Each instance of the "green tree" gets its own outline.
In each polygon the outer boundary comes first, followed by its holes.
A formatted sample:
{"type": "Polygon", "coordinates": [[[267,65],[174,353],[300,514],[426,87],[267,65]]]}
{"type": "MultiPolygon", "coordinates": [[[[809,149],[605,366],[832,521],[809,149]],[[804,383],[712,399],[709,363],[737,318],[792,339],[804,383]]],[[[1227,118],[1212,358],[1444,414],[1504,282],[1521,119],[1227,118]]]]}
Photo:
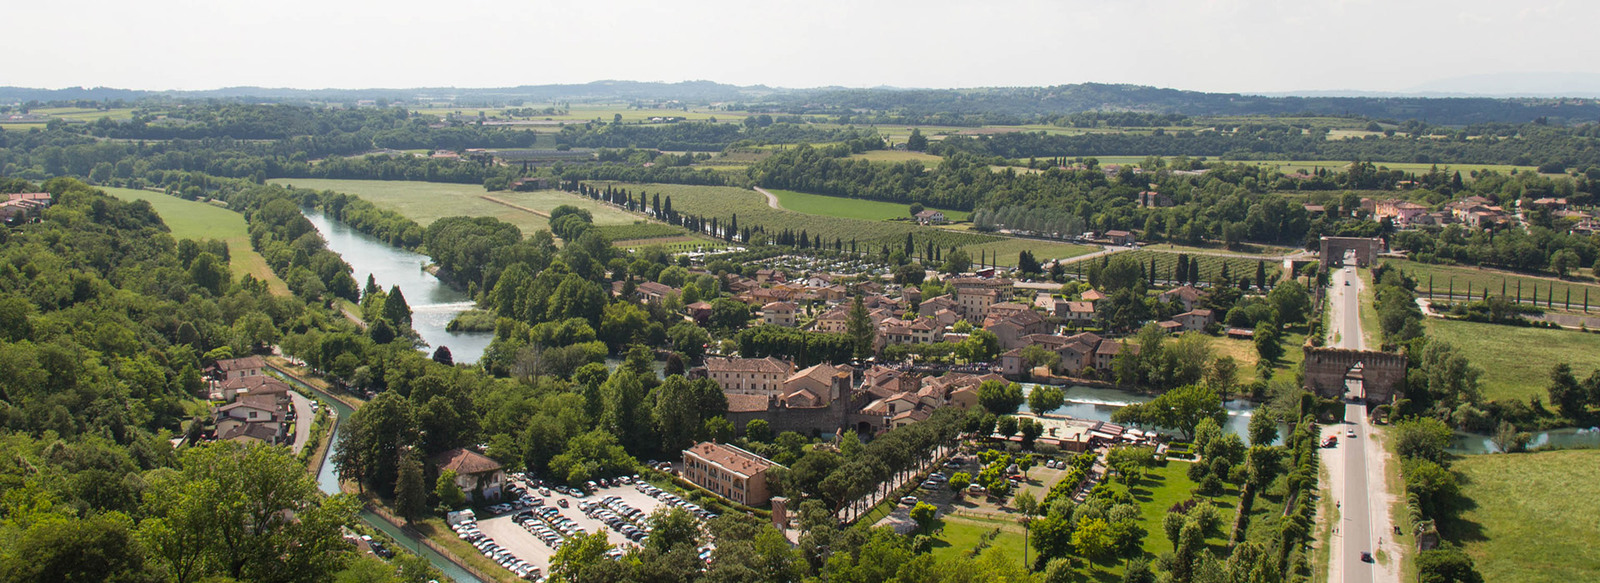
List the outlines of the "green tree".
{"type": "Polygon", "coordinates": [[[1305,287],[1295,280],[1291,279],[1278,283],[1267,295],[1267,299],[1276,311],[1280,322],[1286,324],[1295,324],[1304,322],[1310,309],[1311,299],[1305,287]]]}
{"type": "Polygon", "coordinates": [[[681,508],[669,507],[662,507],[650,515],[649,522],[652,526],[652,531],[645,544],[646,548],[661,554],[665,554],[681,548],[694,549],[698,547],[701,536],[699,523],[696,518],[681,508]]]}
{"type": "Polygon", "coordinates": [[[1081,522],[1071,536],[1072,546],[1079,554],[1090,560],[1091,564],[1096,564],[1111,558],[1114,543],[1110,525],[1103,519],[1095,518],[1081,522]]]}
{"type": "Polygon", "coordinates": [[[201,252],[190,265],[189,271],[191,279],[198,286],[209,291],[213,296],[220,296],[230,283],[231,275],[226,264],[216,256],[208,252],[201,252]]]}
{"type": "Polygon", "coordinates": [[[917,526],[919,532],[928,532],[935,523],[937,511],[937,507],[926,502],[919,501],[910,511],[910,516],[917,526]]]}
{"type": "MultiPolygon", "coordinates": [[[[19,521],[8,530],[7,552],[0,556],[0,578],[7,581],[47,583],[73,581],[95,581],[132,582],[157,580],[146,568],[146,560],[134,532],[132,520],[120,512],[109,512],[78,519],[54,515],[35,520],[19,521]]],[[[173,579],[184,581],[177,573],[173,579]]]]}
{"type": "Polygon", "coordinates": [[[383,305],[383,317],[397,326],[409,326],[412,321],[412,312],[398,285],[394,285],[388,293],[383,305]]]}
{"type": "Polygon", "coordinates": [[[964,491],[972,482],[970,473],[964,472],[957,472],[952,474],[947,483],[948,487],[953,491],[958,492],[964,491]]]}
{"type": "Polygon", "coordinates": [[[577,583],[589,581],[587,574],[600,568],[602,562],[607,561],[606,553],[611,547],[604,532],[596,532],[591,534],[580,533],[568,538],[550,559],[550,581],[560,583],[577,583]]]}
{"type": "Polygon", "coordinates": [[[919,152],[927,150],[928,144],[928,139],[921,133],[920,128],[913,128],[907,140],[906,145],[907,150],[919,152]]]}
{"type": "Polygon", "coordinates": [[[1144,404],[1135,404],[1124,407],[1113,414],[1113,421],[1119,423],[1131,423],[1177,430],[1190,439],[1194,438],[1196,426],[1204,419],[1213,419],[1219,424],[1225,421],[1226,413],[1219,396],[1209,388],[1199,385],[1186,385],[1167,392],[1144,404]]]}
{"type": "Polygon", "coordinates": [[[1473,561],[1467,554],[1457,549],[1433,549],[1420,552],[1417,557],[1417,563],[1420,583],[1483,583],[1483,576],[1476,571],[1473,561]]]}
{"type": "Polygon", "coordinates": [[[1051,386],[1036,386],[1029,392],[1027,397],[1029,409],[1037,416],[1061,407],[1065,403],[1064,394],[1060,388],[1051,386]]]}
{"type": "Polygon", "coordinates": [[[979,404],[992,413],[1007,415],[1014,414],[1025,401],[1021,386],[1016,383],[1010,383],[994,380],[988,380],[979,385],[978,400],[979,404]]]}
{"type": "Polygon", "coordinates": [[[323,496],[314,479],[287,449],[263,444],[241,445],[228,441],[184,450],[178,470],[151,474],[138,533],[150,555],[179,581],[196,581],[216,576],[242,580],[305,582],[325,581],[342,566],[347,543],[342,539],[342,530],[354,521],[359,504],[350,495],[323,496]]]}
{"type": "Polygon", "coordinates": [[[846,331],[853,345],[853,350],[855,358],[863,358],[871,355],[873,351],[876,332],[876,328],[871,321],[861,296],[857,295],[853,300],[852,305],[847,316],[846,331]]]}
{"type": "Polygon", "coordinates": [[[996,430],[1000,436],[1008,438],[1012,435],[1016,434],[1019,428],[1019,423],[1016,417],[1009,415],[1002,415],[997,418],[996,430]]]}
{"type": "Polygon", "coordinates": [[[443,507],[452,510],[460,507],[465,504],[466,500],[465,494],[457,483],[457,475],[455,471],[446,469],[441,472],[436,481],[434,492],[443,507]]]}
{"type": "Polygon", "coordinates": [[[969,363],[993,361],[1000,353],[1000,346],[998,338],[995,334],[987,330],[978,329],[971,332],[968,337],[956,346],[956,356],[969,363]]]}
{"type": "Polygon", "coordinates": [[[744,430],[747,438],[752,441],[759,442],[769,442],[773,438],[769,422],[764,419],[753,419],[746,423],[744,430]]]}
{"type": "Polygon", "coordinates": [[[1273,444],[1277,439],[1279,435],[1278,421],[1275,415],[1265,408],[1259,408],[1252,413],[1248,428],[1250,443],[1257,446],[1268,446],[1273,444]]]}
{"type": "Polygon", "coordinates": [[[655,401],[652,413],[656,432],[660,439],[662,451],[671,452],[684,450],[693,444],[695,435],[701,424],[700,414],[697,400],[690,382],[681,376],[676,375],[668,377],[652,394],[655,401]]]}
{"type": "Polygon", "coordinates": [[[427,489],[424,480],[422,464],[414,454],[404,455],[400,465],[398,479],[395,492],[395,510],[409,522],[422,515],[426,510],[427,489]]]}
{"type": "Polygon", "coordinates": [[[409,401],[394,391],[385,391],[356,411],[342,423],[339,440],[335,447],[333,462],[341,479],[354,480],[380,489],[391,488],[396,480],[401,452],[418,442],[412,407],[409,401]]]}
{"type": "Polygon", "coordinates": [[[962,249],[958,248],[945,255],[945,260],[942,268],[942,272],[953,275],[959,274],[968,270],[972,266],[972,261],[967,252],[962,249]]]}
{"type": "Polygon", "coordinates": [[[1037,344],[1030,344],[1022,348],[1021,356],[1030,371],[1039,367],[1046,367],[1053,371],[1060,362],[1060,354],[1037,344]]]}

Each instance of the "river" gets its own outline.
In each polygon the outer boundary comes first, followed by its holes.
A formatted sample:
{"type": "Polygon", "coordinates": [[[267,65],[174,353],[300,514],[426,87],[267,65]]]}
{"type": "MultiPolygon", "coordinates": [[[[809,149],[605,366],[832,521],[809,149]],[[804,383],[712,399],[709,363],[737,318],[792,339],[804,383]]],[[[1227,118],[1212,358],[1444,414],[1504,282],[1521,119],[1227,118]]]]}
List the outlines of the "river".
{"type": "MultiPolygon", "coordinates": [[[[1083,419],[1110,421],[1115,411],[1129,404],[1147,402],[1154,397],[1115,389],[1080,386],[1061,387],[1067,401],[1062,407],[1048,412],[1083,419]]],[[[1528,448],[1544,446],[1565,447],[1600,447],[1600,428],[1563,428],[1534,433],[1528,448]]],[[[1248,425],[1256,404],[1246,399],[1237,399],[1223,402],[1228,414],[1223,430],[1248,439],[1248,425]]],[[[1490,436],[1457,431],[1448,452],[1459,455],[1473,455],[1499,453],[1490,436]]],[[[1289,427],[1280,423],[1280,437],[1277,443],[1281,445],[1289,427]]],[[[1037,385],[1030,383],[1023,383],[1025,393],[1037,385]]]]}
{"type": "MultiPolygon", "coordinates": [[[[417,538],[395,527],[372,512],[363,509],[359,517],[369,525],[384,532],[412,552],[426,559],[450,579],[459,583],[481,583],[483,582],[430,548],[422,545],[417,538]]],[[[353,413],[353,409],[324,392],[285,375],[279,376],[302,392],[318,395],[323,403],[329,404],[337,415],[333,431],[330,435],[330,444],[336,444],[344,421],[353,413]]],[[[332,459],[333,451],[331,446],[317,474],[318,488],[330,495],[342,492],[332,459]]]]}
{"type": "Polygon", "coordinates": [[[398,284],[413,312],[412,327],[429,346],[428,353],[438,346],[448,346],[455,363],[476,363],[493,338],[493,332],[452,332],[445,329],[456,315],[474,307],[472,300],[465,292],[449,286],[422,268],[433,262],[427,256],[396,247],[358,231],[314,209],[302,209],[303,214],[317,229],[326,241],[329,249],[339,254],[351,266],[358,285],[364,286],[368,275],[372,275],[378,285],[386,290],[398,284]]]}
{"type": "MultiPolygon", "coordinates": [[[[1113,414],[1119,409],[1130,404],[1147,402],[1154,397],[1111,388],[1098,388],[1078,385],[1061,387],[1066,401],[1063,406],[1047,412],[1053,414],[1064,415],[1076,418],[1103,421],[1110,421],[1113,414]]],[[[1227,419],[1222,428],[1226,432],[1236,434],[1248,441],[1248,425],[1256,405],[1247,399],[1224,401],[1224,407],[1227,411],[1227,419]]],[[[1280,436],[1277,443],[1281,444],[1288,431],[1288,425],[1280,423],[1280,436]]],[[[1031,383],[1022,383],[1025,394],[1038,385],[1031,383]]]]}

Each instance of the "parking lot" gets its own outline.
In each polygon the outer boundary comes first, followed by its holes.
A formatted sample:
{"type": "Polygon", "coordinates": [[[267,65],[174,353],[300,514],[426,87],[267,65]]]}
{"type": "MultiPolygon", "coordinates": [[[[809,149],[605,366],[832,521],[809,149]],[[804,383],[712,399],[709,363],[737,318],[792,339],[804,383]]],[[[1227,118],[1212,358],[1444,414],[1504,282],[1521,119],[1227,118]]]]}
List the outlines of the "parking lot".
{"type": "Polygon", "coordinates": [[[601,520],[580,509],[584,504],[600,504],[604,498],[616,496],[616,502],[638,510],[640,519],[632,522],[639,527],[645,526],[642,519],[668,503],[637,489],[637,485],[618,485],[596,489],[590,494],[578,497],[548,489],[548,495],[516,478],[507,478],[514,484],[524,489],[530,497],[540,501],[531,506],[490,515],[489,511],[480,511],[477,520],[477,530],[513,556],[538,569],[538,573],[548,576],[550,559],[557,547],[548,544],[528,528],[516,521],[518,514],[531,511],[538,520],[533,522],[557,534],[557,538],[562,539],[568,534],[577,532],[562,533],[556,523],[562,519],[569,520],[585,533],[605,532],[608,541],[624,551],[641,543],[633,541],[601,520]],[[552,508],[555,512],[548,511],[542,508],[552,508]]]}

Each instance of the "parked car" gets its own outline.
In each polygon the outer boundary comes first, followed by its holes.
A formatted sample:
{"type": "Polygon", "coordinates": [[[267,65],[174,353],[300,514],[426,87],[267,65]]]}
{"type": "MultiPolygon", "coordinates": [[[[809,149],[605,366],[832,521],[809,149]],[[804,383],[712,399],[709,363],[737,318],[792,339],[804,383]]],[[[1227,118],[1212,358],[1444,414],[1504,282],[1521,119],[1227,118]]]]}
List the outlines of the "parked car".
{"type": "Polygon", "coordinates": [[[914,506],[918,501],[917,497],[911,496],[906,496],[900,499],[900,503],[903,505],[914,506]]]}

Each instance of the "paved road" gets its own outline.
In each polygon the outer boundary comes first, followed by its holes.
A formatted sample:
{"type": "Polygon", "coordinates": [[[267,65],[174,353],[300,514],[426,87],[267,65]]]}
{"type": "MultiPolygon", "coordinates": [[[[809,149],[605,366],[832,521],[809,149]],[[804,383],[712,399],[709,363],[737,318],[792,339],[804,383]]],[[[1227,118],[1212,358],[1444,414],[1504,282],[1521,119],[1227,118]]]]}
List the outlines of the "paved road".
{"type": "MultiPolygon", "coordinates": [[[[1330,580],[1346,583],[1398,582],[1398,551],[1391,537],[1389,546],[1383,548],[1387,553],[1388,564],[1367,563],[1361,559],[1361,552],[1378,553],[1378,542],[1391,527],[1388,509],[1390,500],[1384,474],[1385,453],[1373,436],[1364,404],[1346,402],[1344,423],[1327,428],[1325,435],[1338,435],[1342,443],[1335,454],[1325,457],[1330,463],[1331,486],[1339,506],[1340,519],[1331,542],[1330,580]]],[[[1344,267],[1334,274],[1331,293],[1333,334],[1338,341],[1330,343],[1335,347],[1356,350],[1365,349],[1359,314],[1359,293],[1363,285],[1354,267],[1344,267]]]]}
{"type": "Polygon", "coordinates": [[[291,403],[295,410],[296,417],[295,424],[295,437],[292,447],[293,453],[299,454],[304,447],[312,429],[315,413],[312,409],[310,400],[296,391],[289,391],[291,403]]]}

